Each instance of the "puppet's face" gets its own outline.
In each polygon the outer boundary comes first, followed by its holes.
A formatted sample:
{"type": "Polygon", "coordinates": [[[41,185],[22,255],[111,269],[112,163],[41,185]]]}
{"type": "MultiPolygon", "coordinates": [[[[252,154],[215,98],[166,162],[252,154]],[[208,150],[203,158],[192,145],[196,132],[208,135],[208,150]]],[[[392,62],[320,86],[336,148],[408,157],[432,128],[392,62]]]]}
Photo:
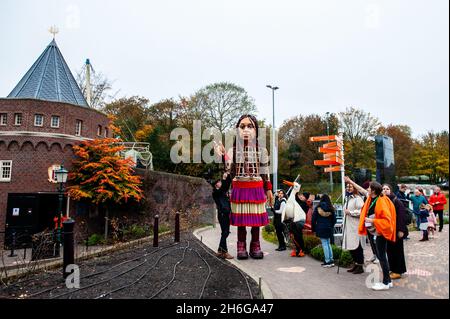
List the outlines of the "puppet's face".
{"type": "Polygon", "coordinates": [[[255,123],[252,122],[250,118],[243,118],[239,124],[238,130],[240,138],[244,139],[245,140],[250,140],[255,139],[256,135],[256,128],[255,123]]]}

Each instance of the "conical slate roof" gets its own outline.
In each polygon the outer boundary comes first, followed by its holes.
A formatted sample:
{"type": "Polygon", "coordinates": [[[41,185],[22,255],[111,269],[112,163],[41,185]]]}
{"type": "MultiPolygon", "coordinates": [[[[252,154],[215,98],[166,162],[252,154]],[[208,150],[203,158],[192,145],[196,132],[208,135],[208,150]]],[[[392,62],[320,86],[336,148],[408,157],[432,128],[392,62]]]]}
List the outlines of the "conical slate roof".
{"type": "Polygon", "coordinates": [[[31,98],[52,101],[64,102],[87,107],[88,105],[61,53],[54,38],[44,51],[11,92],[7,98],[31,98]]]}

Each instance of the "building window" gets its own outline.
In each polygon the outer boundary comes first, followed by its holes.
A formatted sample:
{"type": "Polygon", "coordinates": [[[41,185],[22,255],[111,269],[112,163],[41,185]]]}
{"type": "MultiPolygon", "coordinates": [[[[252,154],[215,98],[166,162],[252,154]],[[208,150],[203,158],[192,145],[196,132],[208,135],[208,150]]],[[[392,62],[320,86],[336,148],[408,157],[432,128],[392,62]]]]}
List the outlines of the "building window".
{"type": "Polygon", "coordinates": [[[82,130],[82,121],[80,120],[76,120],[76,124],[75,133],[76,136],[81,136],[82,130]]]}
{"type": "Polygon", "coordinates": [[[22,125],[22,113],[15,113],[15,117],[13,118],[15,118],[14,123],[17,127],[18,126],[22,125]]]}
{"type": "Polygon", "coordinates": [[[51,127],[54,128],[59,128],[60,124],[60,117],[58,116],[52,116],[51,119],[51,127]]]}
{"type": "Polygon", "coordinates": [[[0,161],[0,182],[7,182],[11,181],[11,175],[12,161],[10,160],[7,161],[3,160],[5,161],[0,161]]]}
{"type": "Polygon", "coordinates": [[[34,120],[34,126],[43,126],[44,118],[44,116],[40,114],[36,114],[34,120]]]}
{"type": "Polygon", "coordinates": [[[7,113],[0,113],[0,125],[7,125],[7,113]]]}
{"type": "Polygon", "coordinates": [[[100,125],[98,125],[97,135],[100,136],[102,135],[102,126],[100,125]]]}
{"type": "Polygon", "coordinates": [[[108,127],[105,127],[104,132],[104,137],[107,138],[108,136],[108,132],[109,134],[108,129],[108,127]]]}

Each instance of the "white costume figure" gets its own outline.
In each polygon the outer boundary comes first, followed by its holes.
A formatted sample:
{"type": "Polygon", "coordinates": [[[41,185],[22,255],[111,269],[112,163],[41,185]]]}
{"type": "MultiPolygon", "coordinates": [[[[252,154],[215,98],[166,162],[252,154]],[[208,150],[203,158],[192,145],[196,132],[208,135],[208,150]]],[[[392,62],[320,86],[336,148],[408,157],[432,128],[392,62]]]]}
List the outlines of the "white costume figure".
{"type": "Polygon", "coordinates": [[[301,187],[298,183],[294,182],[293,184],[293,188],[289,197],[286,203],[286,206],[282,213],[281,220],[283,221],[286,219],[291,219],[294,221],[292,222],[305,221],[306,219],[306,214],[296,200],[296,194],[300,191],[301,187]]]}

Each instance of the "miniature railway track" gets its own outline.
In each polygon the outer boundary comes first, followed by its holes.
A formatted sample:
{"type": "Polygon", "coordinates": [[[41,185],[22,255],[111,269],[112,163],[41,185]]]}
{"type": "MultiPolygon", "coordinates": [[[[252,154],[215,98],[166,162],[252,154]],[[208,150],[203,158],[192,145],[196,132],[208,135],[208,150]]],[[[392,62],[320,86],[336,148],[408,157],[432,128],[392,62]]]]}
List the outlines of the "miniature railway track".
{"type": "Polygon", "coordinates": [[[246,276],[240,269],[232,265],[231,263],[227,262],[226,262],[220,258],[219,258],[210,252],[207,247],[206,248],[202,242],[198,245],[207,253],[213,257],[218,259],[221,263],[239,272],[244,279],[246,283],[247,287],[250,297],[250,299],[254,299],[253,296],[250,285],[246,276]]]}
{"type": "Polygon", "coordinates": [[[174,265],[173,271],[173,275],[170,281],[165,285],[161,288],[148,299],[152,299],[158,295],[164,290],[168,288],[173,282],[175,280],[176,274],[176,269],[180,263],[181,264],[184,261],[187,249],[189,248],[190,243],[191,242],[187,241],[187,245],[184,249],[182,258],[174,265]]]}
{"type": "Polygon", "coordinates": [[[217,282],[217,272],[214,278],[214,282],[210,282],[214,270],[221,264],[238,272],[244,280],[245,284],[241,281],[235,281],[242,285],[247,286],[241,292],[244,296],[247,289],[250,300],[254,298],[247,275],[234,265],[218,257],[200,242],[196,240],[187,239],[181,248],[178,242],[143,253],[141,251],[138,256],[134,256],[130,259],[122,261],[107,268],[83,276],[79,279],[95,279],[84,286],[79,288],[73,288],[68,291],[63,282],[59,283],[40,291],[30,294],[26,298],[42,297],[52,299],[67,298],[71,299],[79,292],[84,292],[81,298],[92,298],[96,299],[113,298],[118,292],[117,298],[133,296],[133,292],[128,295],[126,289],[139,292],[137,298],[162,298],[179,294],[180,284],[186,284],[186,277],[178,280],[180,264],[188,263],[181,268],[192,267],[193,263],[197,265],[194,275],[198,277],[196,288],[201,283],[198,293],[189,291],[188,295],[199,299],[208,298],[210,292],[208,282],[214,287],[217,282]],[[149,292],[149,287],[153,287],[149,282],[160,285],[155,292],[149,292]],[[169,267],[161,273],[161,261],[170,257],[169,262],[163,263],[164,267],[169,267]],[[146,296],[141,295],[140,288],[136,285],[145,285],[146,296]],[[182,256],[175,259],[175,253],[182,250],[182,256]],[[167,275],[171,276],[163,282],[161,275],[167,275]],[[144,271],[138,272],[146,265],[150,265],[144,271]],[[197,259],[202,264],[197,264],[197,259]],[[165,291],[164,296],[160,295],[165,291]],[[100,276],[105,274],[110,276],[100,276]],[[157,255],[160,251],[162,254],[157,255]]]}
{"type": "MultiPolygon", "coordinates": [[[[179,244],[177,243],[173,244],[171,244],[167,246],[159,248],[147,253],[145,253],[139,256],[132,259],[121,262],[109,268],[83,276],[82,275],[79,280],[89,278],[106,273],[112,270],[124,265],[138,260],[141,259],[158,252],[162,250],[170,248],[179,244]]],[[[59,288],[61,284],[58,284],[38,292],[32,294],[27,297],[30,298],[35,297],[37,296],[48,292],[50,293],[54,290],[59,288]]],[[[143,264],[144,263],[140,263],[139,265],[131,268],[130,271],[133,270],[143,264]]],[[[85,287],[69,292],[73,293],[81,289],[85,289],[87,287],[85,287]]],[[[125,272],[121,274],[123,275],[125,273],[130,272],[128,271],[125,272]]]]}

